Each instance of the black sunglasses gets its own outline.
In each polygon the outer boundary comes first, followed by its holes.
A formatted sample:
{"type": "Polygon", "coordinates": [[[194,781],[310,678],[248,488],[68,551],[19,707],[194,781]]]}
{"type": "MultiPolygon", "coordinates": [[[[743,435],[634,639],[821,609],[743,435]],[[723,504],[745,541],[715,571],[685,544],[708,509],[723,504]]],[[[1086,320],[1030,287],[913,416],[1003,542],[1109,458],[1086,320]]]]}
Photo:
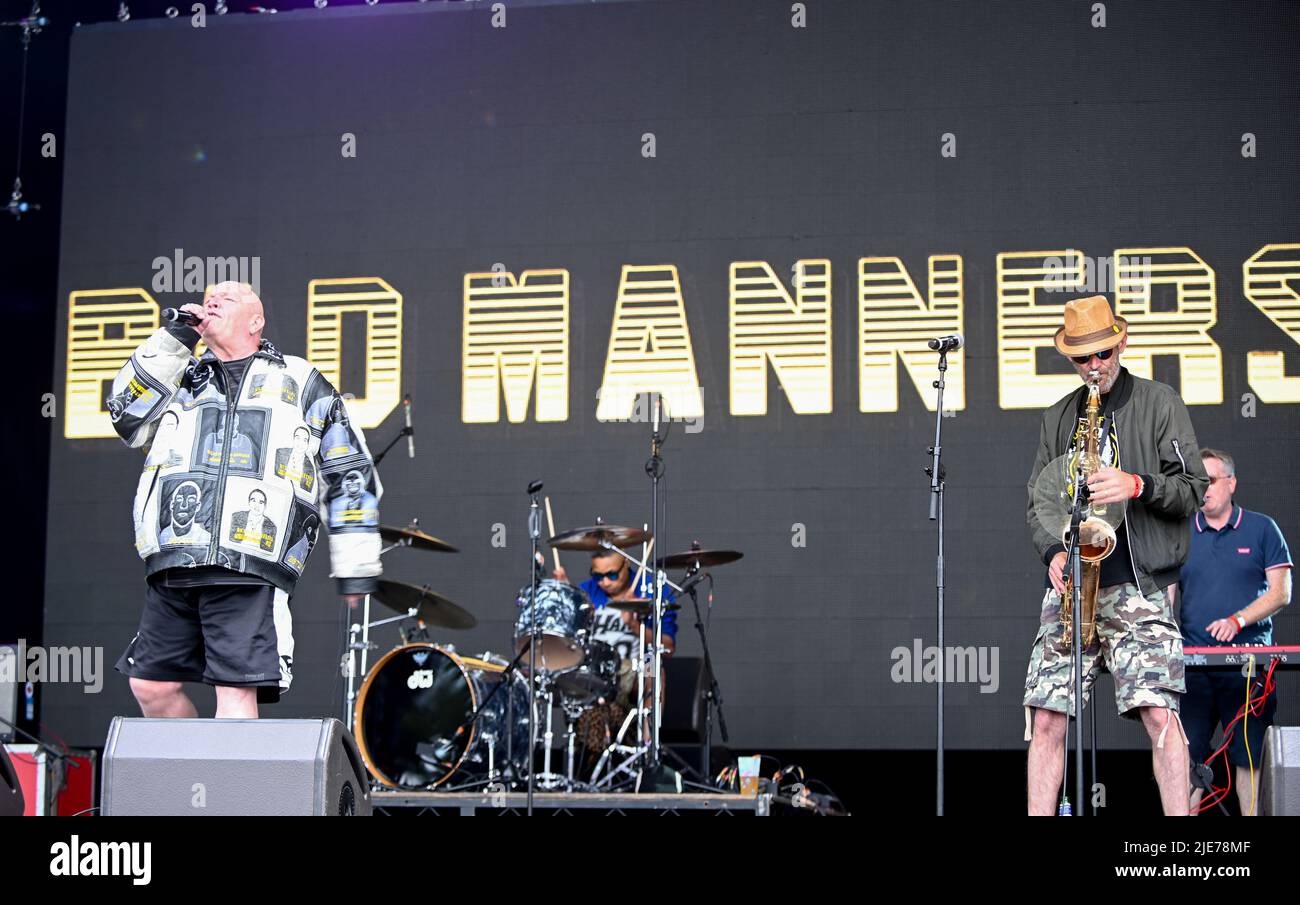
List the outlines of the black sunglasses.
{"type": "MultiPolygon", "coordinates": [[[[1106,361],[1110,359],[1115,349],[1111,348],[1094,353],[1097,358],[1102,361],[1106,361]]],[[[1071,360],[1076,363],[1081,365],[1086,364],[1092,359],[1093,355],[1085,356],[1071,356],[1071,360]]]]}
{"type": "Polygon", "coordinates": [[[609,572],[598,572],[594,571],[590,572],[591,577],[598,581],[602,579],[613,581],[617,580],[621,573],[621,569],[617,569],[609,572]]]}

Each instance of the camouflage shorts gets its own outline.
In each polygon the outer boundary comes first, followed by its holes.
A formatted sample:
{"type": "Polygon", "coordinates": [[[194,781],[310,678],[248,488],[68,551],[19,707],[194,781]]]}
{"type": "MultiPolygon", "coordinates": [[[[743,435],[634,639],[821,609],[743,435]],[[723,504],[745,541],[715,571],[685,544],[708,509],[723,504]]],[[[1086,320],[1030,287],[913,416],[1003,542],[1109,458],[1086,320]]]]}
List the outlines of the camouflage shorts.
{"type": "MultiPolygon", "coordinates": [[[[1122,715],[1137,719],[1139,707],[1161,707],[1177,712],[1185,684],[1181,634],[1175,622],[1164,590],[1144,597],[1133,583],[1099,589],[1097,605],[1097,641],[1083,653],[1085,704],[1103,659],[1114,680],[1117,710],[1122,715]]],[[[1073,714],[1073,659],[1060,622],[1061,596],[1051,589],[1044,596],[1038,633],[1033,647],[1026,678],[1025,706],[1073,714]]]]}

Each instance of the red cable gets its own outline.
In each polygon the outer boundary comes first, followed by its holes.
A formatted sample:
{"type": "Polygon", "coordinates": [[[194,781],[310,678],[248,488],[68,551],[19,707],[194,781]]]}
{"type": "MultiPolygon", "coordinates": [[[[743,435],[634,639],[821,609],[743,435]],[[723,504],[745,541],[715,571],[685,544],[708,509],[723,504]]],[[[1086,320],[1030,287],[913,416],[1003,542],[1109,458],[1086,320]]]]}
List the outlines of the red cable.
{"type": "Polygon", "coordinates": [[[1248,692],[1247,701],[1239,708],[1235,717],[1224,729],[1223,744],[1204,760],[1205,765],[1210,765],[1219,754],[1223,754],[1227,778],[1227,786],[1221,789],[1212,785],[1211,791],[1197,808],[1196,813],[1201,813],[1217,805],[1228,797],[1231,791],[1233,770],[1227,755],[1227,749],[1233,737],[1235,725],[1246,717],[1247,711],[1254,716],[1262,716],[1263,706],[1267,699],[1275,690],[1274,674],[1279,660],[1272,659],[1263,680],[1261,694],[1253,699],[1248,692]]]}

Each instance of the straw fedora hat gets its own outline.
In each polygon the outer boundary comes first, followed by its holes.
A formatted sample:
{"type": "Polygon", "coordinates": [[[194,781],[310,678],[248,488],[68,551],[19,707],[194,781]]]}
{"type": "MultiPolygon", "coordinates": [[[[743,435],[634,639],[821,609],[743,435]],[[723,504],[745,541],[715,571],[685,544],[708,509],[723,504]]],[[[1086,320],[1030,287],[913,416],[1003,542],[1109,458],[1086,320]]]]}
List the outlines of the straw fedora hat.
{"type": "Polygon", "coordinates": [[[1127,323],[1124,318],[1115,316],[1106,298],[1099,295],[1068,301],[1064,309],[1064,326],[1057,331],[1054,337],[1054,345],[1062,355],[1074,357],[1089,355],[1118,346],[1127,336],[1127,323]]]}

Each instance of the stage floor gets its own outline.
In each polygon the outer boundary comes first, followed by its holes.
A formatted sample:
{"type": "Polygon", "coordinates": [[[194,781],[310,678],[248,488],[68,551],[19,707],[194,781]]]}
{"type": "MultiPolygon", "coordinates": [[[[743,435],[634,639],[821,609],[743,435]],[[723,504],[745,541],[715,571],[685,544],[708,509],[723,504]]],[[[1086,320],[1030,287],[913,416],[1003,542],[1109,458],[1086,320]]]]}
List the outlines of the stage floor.
{"type": "MultiPolygon", "coordinates": [[[[769,816],[772,797],[768,794],[752,796],[722,793],[580,793],[536,792],[534,796],[534,811],[560,812],[571,811],[599,811],[608,814],[619,814],[627,811],[652,810],[667,813],[690,811],[713,812],[718,815],[752,814],[756,816],[769,816]]],[[[434,792],[378,790],[371,793],[375,812],[397,809],[453,810],[462,816],[472,816],[481,810],[524,812],[527,806],[527,794],[523,792],[434,792]]]]}

